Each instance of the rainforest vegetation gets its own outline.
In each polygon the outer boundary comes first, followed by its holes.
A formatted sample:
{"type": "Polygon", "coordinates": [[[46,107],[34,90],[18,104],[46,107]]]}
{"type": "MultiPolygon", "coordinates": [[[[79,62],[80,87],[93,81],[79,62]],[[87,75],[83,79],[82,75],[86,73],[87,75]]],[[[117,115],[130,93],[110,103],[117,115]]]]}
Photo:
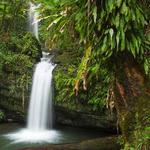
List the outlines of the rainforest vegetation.
{"type": "Polygon", "coordinates": [[[109,115],[115,114],[117,118],[116,128],[120,134],[118,142],[124,150],[148,150],[150,147],[150,0],[32,0],[33,3],[40,4],[36,11],[40,14],[38,19],[39,25],[39,40],[36,39],[28,29],[28,0],[1,0],[0,3],[0,122],[6,119],[7,111],[15,111],[24,118],[26,117],[29,94],[31,90],[31,84],[34,65],[40,60],[42,50],[46,50],[54,55],[53,60],[57,65],[53,73],[54,85],[54,104],[73,110],[82,110],[100,114],[109,112],[109,115]]]}

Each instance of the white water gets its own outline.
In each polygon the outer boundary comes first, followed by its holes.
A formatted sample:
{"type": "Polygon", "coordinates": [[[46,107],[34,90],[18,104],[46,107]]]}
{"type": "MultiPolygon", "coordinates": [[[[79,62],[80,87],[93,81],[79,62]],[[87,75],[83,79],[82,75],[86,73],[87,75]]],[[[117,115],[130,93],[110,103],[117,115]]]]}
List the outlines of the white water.
{"type": "Polygon", "coordinates": [[[31,2],[29,2],[29,16],[28,14],[29,18],[29,31],[32,32],[35,37],[39,40],[38,31],[38,20],[39,14],[37,10],[35,9],[38,9],[40,7],[40,3],[39,5],[36,5],[31,2]]]}
{"type": "Polygon", "coordinates": [[[45,59],[47,58],[43,58],[43,60],[38,64],[37,64],[34,75],[33,80],[32,92],[31,95],[30,104],[28,116],[28,121],[27,128],[33,130],[44,130],[48,128],[48,127],[52,128],[52,84],[52,72],[55,66],[51,63],[47,62],[50,61],[45,59]]]}
{"type": "Polygon", "coordinates": [[[33,78],[32,90],[31,95],[29,107],[27,124],[27,128],[20,131],[19,132],[6,135],[6,137],[14,141],[14,143],[21,142],[32,142],[30,143],[49,142],[56,141],[59,137],[59,135],[57,131],[51,130],[49,129],[52,129],[52,122],[53,118],[52,111],[52,72],[55,67],[56,66],[51,63],[49,58],[47,58],[47,53],[43,53],[43,57],[41,58],[41,62],[37,64],[35,70],[33,78]]]}
{"type": "MultiPolygon", "coordinates": [[[[13,143],[24,142],[34,143],[49,142],[57,141],[59,139],[59,135],[57,131],[53,130],[52,131],[52,127],[53,121],[52,123],[53,118],[52,111],[52,72],[55,67],[50,61],[48,54],[43,52],[43,57],[41,58],[41,62],[39,62],[36,66],[33,78],[33,81],[31,94],[29,107],[28,114],[27,124],[27,128],[21,130],[15,133],[4,135],[9,139],[13,140],[13,143]]],[[[30,31],[34,34],[37,39],[39,39],[38,34],[38,20],[37,22],[38,17],[38,13],[36,10],[39,6],[40,5],[37,6],[30,2],[29,17],[29,23],[30,31]]]]}

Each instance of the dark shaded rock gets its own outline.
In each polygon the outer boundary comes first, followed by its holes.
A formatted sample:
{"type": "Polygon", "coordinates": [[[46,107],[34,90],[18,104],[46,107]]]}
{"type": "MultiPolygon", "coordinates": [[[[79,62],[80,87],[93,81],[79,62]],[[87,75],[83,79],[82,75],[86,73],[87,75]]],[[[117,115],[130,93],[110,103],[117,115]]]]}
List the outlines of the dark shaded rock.
{"type": "Polygon", "coordinates": [[[21,150],[120,150],[121,148],[122,147],[118,144],[117,140],[118,142],[118,137],[114,136],[113,137],[99,138],[98,139],[86,140],[79,143],[69,144],[67,144],[49,145],[37,148],[27,148],[21,150]]]}
{"type": "Polygon", "coordinates": [[[2,109],[5,115],[4,119],[2,119],[2,122],[10,122],[8,123],[12,122],[16,122],[23,123],[24,125],[25,121],[25,115],[22,114],[22,113],[14,111],[12,111],[6,108],[3,108],[1,105],[0,107],[2,108],[4,109],[2,109]]]}
{"type": "Polygon", "coordinates": [[[115,118],[108,115],[104,113],[100,115],[98,114],[93,114],[90,112],[84,112],[80,110],[71,110],[67,108],[59,106],[55,106],[55,120],[57,124],[67,125],[76,127],[93,128],[99,128],[109,132],[116,132],[116,120],[115,118]]]}

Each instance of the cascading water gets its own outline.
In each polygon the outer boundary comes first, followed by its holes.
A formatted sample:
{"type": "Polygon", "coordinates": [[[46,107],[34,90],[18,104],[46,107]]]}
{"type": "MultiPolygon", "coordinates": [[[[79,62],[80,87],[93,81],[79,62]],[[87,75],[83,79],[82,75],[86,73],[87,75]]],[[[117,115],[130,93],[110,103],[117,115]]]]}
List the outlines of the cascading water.
{"type": "Polygon", "coordinates": [[[34,75],[33,80],[32,90],[29,108],[27,128],[33,130],[44,130],[48,128],[52,128],[52,87],[52,72],[55,66],[51,62],[50,64],[48,57],[47,59],[45,53],[40,63],[37,64],[34,75]]]}
{"type": "MultiPolygon", "coordinates": [[[[41,58],[41,62],[39,62],[36,66],[33,78],[32,90],[31,93],[30,102],[29,106],[27,124],[27,128],[20,131],[16,133],[5,135],[10,139],[15,141],[13,142],[30,142],[34,143],[41,142],[52,142],[53,140],[57,141],[59,133],[53,130],[48,130],[52,128],[52,119],[53,121],[52,114],[52,72],[55,67],[56,66],[51,63],[50,57],[49,59],[48,53],[43,52],[43,57],[41,58]]],[[[31,30],[37,39],[38,39],[38,21],[37,23],[38,13],[35,11],[40,5],[37,6],[30,2],[29,17],[29,22],[30,32],[31,30]]]]}
{"type": "MultiPolygon", "coordinates": [[[[5,135],[3,136],[13,141],[12,142],[11,144],[7,144],[10,146],[9,150],[15,150],[17,149],[15,147],[14,149],[12,144],[20,145],[18,144],[21,143],[22,147],[26,142],[27,144],[32,143],[30,146],[34,143],[53,143],[57,144],[64,143],[68,143],[69,141],[74,142],[76,138],[77,137],[80,139],[82,134],[77,136],[78,133],[79,131],[75,131],[70,137],[70,132],[66,131],[65,132],[68,132],[68,134],[63,134],[65,133],[58,130],[53,130],[52,127],[52,74],[53,70],[56,66],[51,63],[51,61],[49,58],[48,54],[43,52],[43,57],[41,58],[41,62],[38,63],[35,68],[35,73],[34,71],[32,90],[30,100],[29,108],[28,112],[27,127],[17,132],[5,135]]],[[[35,36],[38,40],[38,21],[37,23],[38,14],[35,10],[39,5],[37,6],[31,3],[30,2],[29,17],[29,24],[30,30],[35,36]]],[[[86,131],[85,135],[90,132],[86,131]]],[[[8,150],[8,149],[7,145],[5,150],[8,150]]],[[[3,142],[7,139],[5,139],[1,141],[3,142]]],[[[84,135],[82,139],[85,139],[84,135]]],[[[1,147],[0,145],[0,149],[4,149],[1,147]]]]}
{"type": "Polygon", "coordinates": [[[38,31],[38,19],[39,15],[38,11],[35,10],[38,9],[40,7],[40,3],[39,5],[36,5],[31,2],[29,2],[29,16],[28,14],[29,18],[28,16],[29,20],[29,31],[32,32],[35,37],[39,40],[38,31]]]}
{"type": "Polygon", "coordinates": [[[27,128],[20,131],[16,133],[6,135],[9,139],[13,140],[16,142],[30,142],[34,143],[41,142],[52,142],[54,139],[55,141],[58,139],[59,135],[55,130],[48,130],[52,128],[52,72],[55,67],[55,65],[51,63],[50,59],[47,57],[47,53],[43,53],[43,57],[41,58],[41,62],[37,64],[35,70],[33,78],[32,90],[31,95],[29,107],[27,124],[27,128]]]}
{"type": "MultiPolygon", "coordinates": [[[[51,87],[52,77],[52,72],[55,66],[50,62],[50,58],[48,57],[47,56],[48,53],[43,52],[43,57],[41,58],[41,62],[37,64],[33,78],[33,82],[31,95],[29,109],[28,113],[27,128],[31,130],[44,130],[50,128],[52,128],[52,91],[51,87]]],[[[29,27],[30,31],[34,34],[37,39],[39,40],[38,33],[38,19],[39,15],[36,9],[40,7],[40,3],[39,5],[36,5],[31,2],[29,2],[29,27]]]]}

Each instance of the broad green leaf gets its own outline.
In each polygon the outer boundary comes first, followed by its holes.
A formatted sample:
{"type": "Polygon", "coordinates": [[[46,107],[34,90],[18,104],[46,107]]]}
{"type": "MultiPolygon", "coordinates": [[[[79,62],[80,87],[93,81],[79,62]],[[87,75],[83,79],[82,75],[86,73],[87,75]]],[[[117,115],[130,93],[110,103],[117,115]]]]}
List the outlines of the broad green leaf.
{"type": "Polygon", "coordinates": [[[119,8],[121,5],[123,0],[116,0],[117,7],[119,8]]]}
{"type": "Polygon", "coordinates": [[[107,36],[105,36],[102,44],[101,49],[102,52],[106,52],[108,44],[107,41],[108,40],[107,36]]]}
{"type": "Polygon", "coordinates": [[[112,11],[114,7],[114,3],[115,5],[114,0],[107,0],[106,2],[108,6],[108,12],[112,12],[112,11]]]}
{"type": "Polygon", "coordinates": [[[93,14],[94,22],[95,23],[96,23],[97,15],[97,7],[96,5],[93,9],[92,14],[93,14]]]}
{"type": "Polygon", "coordinates": [[[115,18],[115,23],[117,29],[119,27],[120,19],[120,14],[118,12],[115,18]]]}
{"type": "Polygon", "coordinates": [[[136,51],[134,45],[132,41],[130,41],[129,44],[130,50],[132,54],[134,57],[135,59],[136,55],[136,51]]]}
{"type": "Polygon", "coordinates": [[[111,29],[109,29],[109,31],[111,39],[111,41],[114,33],[114,31],[111,27],[111,29]]]}
{"type": "Polygon", "coordinates": [[[111,46],[111,50],[113,50],[115,48],[116,44],[115,34],[112,39],[111,46]]]}
{"type": "Polygon", "coordinates": [[[51,22],[51,23],[47,28],[48,31],[49,29],[49,28],[53,27],[51,26],[58,23],[63,17],[64,16],[61,16],[57,18],[51,22]]]}
{"type": "Polygon", "coordinates": [[[128,14],[128,8],[126,4],[126,2],[123,2],[121,9],[121,13],[125,15],[126,17],[128,14]]]}

